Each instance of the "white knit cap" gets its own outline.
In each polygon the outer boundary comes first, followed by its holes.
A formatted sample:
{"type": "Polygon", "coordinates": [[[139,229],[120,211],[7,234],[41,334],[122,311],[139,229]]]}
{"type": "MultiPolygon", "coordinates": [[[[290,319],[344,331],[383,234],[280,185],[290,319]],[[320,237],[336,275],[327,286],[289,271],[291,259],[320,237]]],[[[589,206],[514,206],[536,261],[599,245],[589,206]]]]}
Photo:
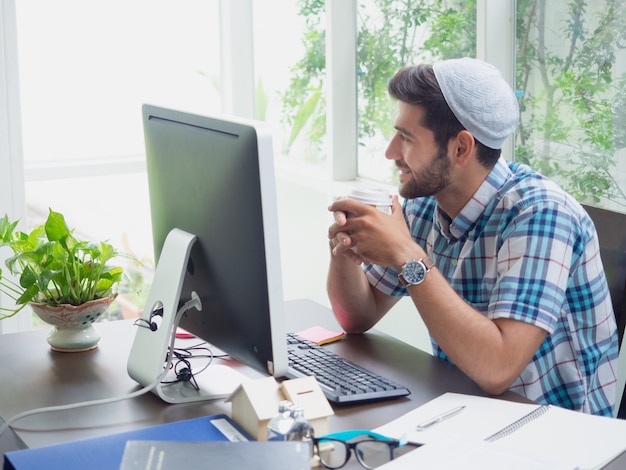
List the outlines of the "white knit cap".
{"type": "Polygon", "coordinates": [[[489,148],[500,149],[506,138],[513,133],[519,122],[519,110],[517,100],[514,92],[495,67],[481,60],[470,58],[461,58],[442,61],[433,66],[434,73],[447,103],[459,121],[476,139],[489,148]]]}

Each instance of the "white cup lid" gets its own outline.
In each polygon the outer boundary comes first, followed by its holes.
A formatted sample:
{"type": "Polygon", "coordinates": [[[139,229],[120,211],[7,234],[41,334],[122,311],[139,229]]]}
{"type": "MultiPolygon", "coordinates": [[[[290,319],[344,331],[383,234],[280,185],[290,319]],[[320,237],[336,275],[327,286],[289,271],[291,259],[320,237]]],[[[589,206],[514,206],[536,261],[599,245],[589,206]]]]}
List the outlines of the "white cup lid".
{"type": "Polygon", "coordinates": [[[349,196],[350,198],[366,204],[380,206],[387,206],[391,205],[391,199],[389,194],[386,190],[373,188],[357,188],[352,190],[349,196]]]}

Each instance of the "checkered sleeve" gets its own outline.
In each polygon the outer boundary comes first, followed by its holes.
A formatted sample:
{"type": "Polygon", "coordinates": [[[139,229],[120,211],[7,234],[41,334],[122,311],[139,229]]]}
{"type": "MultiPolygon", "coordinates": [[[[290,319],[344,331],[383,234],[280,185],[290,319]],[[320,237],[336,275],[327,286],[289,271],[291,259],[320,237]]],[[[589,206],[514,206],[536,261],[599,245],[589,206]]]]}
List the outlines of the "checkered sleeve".
{"type": "MultiPolygon", "coordinates": [[[[403,204],[403,211],[414,241],[424,248],[428,251],[429,243],[428,239],[433,226],[433,220],[436,203],[433,197],[427,197],[411,200],[405,200],[403,204]]],[[[406,288],[398,283],[398,273],[394,268],[388,267],[386,268],[378,265],[364,264],[363,269],[370,284],[375,287],[380,291],[391,296],[404,296],[408,295],[406,288]]]]}
{"type": "Polygon", "coordinates": [[[535,324],[551,333],[559,318],[570,279],[570,270],[580,258],[590,238],[588,231],[583,229],[578,218],[561,204],[546,201],[518,210],[512,210],[501,236],[497,253],[497,282],[493,290],[487,314],[492,318],[506,317],[535,324]]]}

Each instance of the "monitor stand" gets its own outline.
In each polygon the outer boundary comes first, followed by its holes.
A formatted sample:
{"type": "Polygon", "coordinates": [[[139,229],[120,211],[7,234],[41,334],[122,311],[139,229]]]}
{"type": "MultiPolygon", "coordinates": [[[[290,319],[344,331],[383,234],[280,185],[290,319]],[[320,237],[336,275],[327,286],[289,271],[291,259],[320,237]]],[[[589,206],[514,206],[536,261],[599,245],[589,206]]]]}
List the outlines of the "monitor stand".
{"type": "Polygon", "coordinates": [[[169,349],[174,346],[176,329],[181,315],[190,308],[202,309],[201,301],[197,296],[179,309],[180,296],[191,249],[196,240],[196,236],[179,229],[173,229],[166,238],[156,270],[153,282],[142,315],[135,323],[137,330],[127,364],[127,370],[131,378],[144,386],[155,384],[151,391],[168,403],[181,403],[219,399],[230,395],[247,377],[227,366],[212,364],[207,368],[194,376],[198,389],[189,381],[170,382],[176,379],[176,373],[168,367],[169,349]]]}

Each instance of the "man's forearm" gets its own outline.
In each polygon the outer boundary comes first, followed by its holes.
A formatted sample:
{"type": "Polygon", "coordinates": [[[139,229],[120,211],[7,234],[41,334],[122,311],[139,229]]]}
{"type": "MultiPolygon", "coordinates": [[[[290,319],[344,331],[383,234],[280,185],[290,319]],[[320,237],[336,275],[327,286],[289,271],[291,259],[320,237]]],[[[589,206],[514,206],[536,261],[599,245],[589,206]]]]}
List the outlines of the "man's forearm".
{"type": "Polygon", "coordinates": [[[327,291],[333,311],[342,328],[348,333],[361,333],[372,327],[380,318],[376,306],[376,301],[368,281],[360,266],[344,255],[335,255],[331,254],[331,258],[327,280],[327,291]]]}

